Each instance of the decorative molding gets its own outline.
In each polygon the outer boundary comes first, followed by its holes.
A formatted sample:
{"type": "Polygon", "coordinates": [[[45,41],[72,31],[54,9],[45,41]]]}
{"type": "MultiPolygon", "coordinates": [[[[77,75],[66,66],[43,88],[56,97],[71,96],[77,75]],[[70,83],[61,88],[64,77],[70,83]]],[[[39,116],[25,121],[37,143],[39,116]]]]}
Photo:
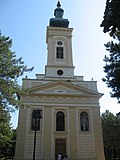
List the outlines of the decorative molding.
{"type": "Polygon", "coordinates": [[[71,104],[89,104],[87,103],[92,104],[98,104],[98,98],[94,97],[88,97],[80,96],[82,97],[78,96],[68,96],[62,95],[61,91],[59,94],[59,95],[54,96],[52,95],[45,95],[47,96],[39,95],[40,96],[34,95],[30,96],[22,97],[22,101],[27,103],[27,102],[31,103],[29,102],[42,103],[56,103],[60,104],[59,103],[67,104],[71,103],[69,104],[73,103],[71,104]]]}

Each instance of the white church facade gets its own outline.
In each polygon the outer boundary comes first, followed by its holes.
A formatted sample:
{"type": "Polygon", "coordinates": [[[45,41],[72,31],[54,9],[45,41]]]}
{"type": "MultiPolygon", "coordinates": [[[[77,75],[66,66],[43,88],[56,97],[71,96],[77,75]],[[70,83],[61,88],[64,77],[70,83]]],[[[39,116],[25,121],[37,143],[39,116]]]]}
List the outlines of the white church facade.
{"type": "Polygon", "coordinates": [[[58,158],[58,154],[64,154],[68,156],[68,159],[75,160],[104,160],[104,153],[102,135],[100,112],[99,100],[102,96],[102,94],[98,92],[97,87],[96,81],[85,81],[83,76],[74,76],[74,70],[72,54],[72,33],[73,29],[68,27],[69,25],[69,21],[63,18],[63,14],[64,10],[62,9],[59,0],[57,6],[54,12],[55,18],[50,18],[50,23],[47,29],[46,41],[48,50],[47,64],[45,67],[45,74],[37,74],[35,79],[23,78],[23,87],[28,90],[28,94],[21,97],[21,101],[25,104],[29,105],[29,108],[21,108],[19,114],[19,120],[17,132],[17,138],[15,160],[32,160],[34,156],[35,160],[54,160],[58,158]],[[36,121],[37,123],[35,127],[35,120],[34,113],[40,114],[36,121]]]}

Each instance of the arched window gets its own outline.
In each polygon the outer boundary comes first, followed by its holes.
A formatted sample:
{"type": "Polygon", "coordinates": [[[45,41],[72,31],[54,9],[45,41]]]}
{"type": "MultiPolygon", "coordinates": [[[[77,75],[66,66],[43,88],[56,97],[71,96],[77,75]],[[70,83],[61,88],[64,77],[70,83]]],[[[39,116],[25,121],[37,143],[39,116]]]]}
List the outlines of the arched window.
{"type": "Polygon", "coordinates": [[[65,116],[63,112],[61,111],[60,111],[56,113],[56,131],[65,131],[65,116]]]}
{"type": "Polygon", "coordinates": [[[63,59],[63,47],[57,47],[56,50],[56,58],[61,59],[63,59]]]}
{"type": "Polygon", "coordinates": [[[84,111],[85,112],[81,112],[80,115],[80,123],[81,131],[89,131],[89,118],[88,113],[84,111]]]}

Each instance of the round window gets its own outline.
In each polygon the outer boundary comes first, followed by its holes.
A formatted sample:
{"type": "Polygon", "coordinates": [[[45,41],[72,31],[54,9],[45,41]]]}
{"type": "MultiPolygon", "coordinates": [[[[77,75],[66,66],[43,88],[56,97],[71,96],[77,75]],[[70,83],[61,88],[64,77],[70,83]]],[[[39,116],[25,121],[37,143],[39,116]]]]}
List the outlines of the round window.
{"type": "Polygon", "coordinates": [[[63,71],[62,70],[58,70],[57,73],[59,75],[63,75],[63,71]]]}
{"type": "Polygon", "coordinates": [[[57,42],[58,45],[62,45],[62,42],[60,41],[57,42]]]}

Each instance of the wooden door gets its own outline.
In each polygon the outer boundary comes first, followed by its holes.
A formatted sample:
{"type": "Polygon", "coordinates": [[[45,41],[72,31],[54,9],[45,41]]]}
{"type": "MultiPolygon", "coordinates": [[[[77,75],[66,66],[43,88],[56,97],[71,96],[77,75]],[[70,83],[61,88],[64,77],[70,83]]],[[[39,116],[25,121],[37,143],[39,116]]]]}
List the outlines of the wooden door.
{"type": "Polygon", "coordinates": [[[55,139],[55,159],[57,160],[58,154],[61,154],[64,155],[62,154],[66,155],[66,139],[55,139]]]}

